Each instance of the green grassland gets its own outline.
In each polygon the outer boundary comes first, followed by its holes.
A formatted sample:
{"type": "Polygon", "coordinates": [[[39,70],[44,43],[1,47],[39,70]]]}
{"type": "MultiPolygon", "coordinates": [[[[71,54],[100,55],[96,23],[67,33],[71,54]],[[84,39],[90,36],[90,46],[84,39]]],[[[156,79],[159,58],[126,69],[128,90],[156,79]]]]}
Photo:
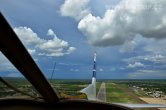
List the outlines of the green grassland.
{"type": "MultiPolygon", "coordinates": [[[[96,84],[96,89],[97,93],[100,87],[101,83],[101,82],[105,82],[106,84],[106,96],[107,102],[111,102],[128,103],[142,103],[140,99],[137,97],[148,97],[145,93],[146,91],[137,90],[139,91],[137,92],[133,91],[133,86],[137,86],[147,88],[147,90],[151,90],[152,89],[157,88],[165,92],[166,82],[166,80],[124,80],[105,80],[103,81],[97,81],[96,84]]],[[[48,80],[51,85],[54,89],[60,93],[60,92],[64,92],[68,94],[69,95],[77,95],[81,89],[82,89],[88,86],[91,82],[91,80],[48,80]]],[[[17,88],[23,91],[31,94],[36,95],[34,92],[36,92],[32,85],[26,80],[22,78],[5,78],[5,80],[17,88]]],[[[21,95],[23,94],[19,94],[12,90],[8,88],[3,84],[0,81],[0,97],[17,96],[21,95]]]]}
{"type": "MultiPolygon", "coordinates": [[[[101,83],[104,82],[106,83],[106,96],[107,102],[114,103],[144,103],[138,98],[141,97],[150,97],[145,94],[145,93],[150,90],[156,90],[154,89],[161,90],[165,93],[166,93],[166,80],[100,80],[96,82],[96,89],[97,93],[98,93],[101,83]],[[143,91],[139,89],[136,93],[133,89],[133,86],[136,86],[141,88],[145,88],[147,89],[143,91]]],[[[91,82],[91,80],[48,80],[52,87],[59,93],[65,93],[65,94],[73,96],[80,95],[80,93],[79,91],[88,86],[91,82]]],[[[5,78],[6,81],[15,87],[23,91],[32,95],[37,96],[37,93],[31,84],[26,80],[22,78],[5,78]]],[[[18,93],[10,89],[0,82],[0,98],[9,97],[16,97],[23,96],[23,94],[18,93]]],[[[143,110],[151,110],[149,109],[140,109],[143,110]]]]}
{"type": "Polygon", "coordinates": [[[57,91],[59,92],[57,93],[61,93],[62,92],[69,95],[76,95],[80,93],[79,91],[88,86],[89,82],[90,83],[92,82],[89,80],[83,81],[85,80],[51,80],[53,81],[49,81],[52,87],[57,91]]]}
{"type": "Polygon", "coordinates": [[[140,102],[136,99],[132,97],[134,96],[129,95],[132,94],[130,90],[130,94],[125,92],[124,91],[123,89],[125,89],[126,92],[128,88],[129,89],[126,85],[122,85],[118,84],[118,85],[114,83],[106,83],[106,91],[107,101],[109,102],[124,103],[136,103],[140,102]],[[118,88],[119,87],[121,88],[118,88]]]}

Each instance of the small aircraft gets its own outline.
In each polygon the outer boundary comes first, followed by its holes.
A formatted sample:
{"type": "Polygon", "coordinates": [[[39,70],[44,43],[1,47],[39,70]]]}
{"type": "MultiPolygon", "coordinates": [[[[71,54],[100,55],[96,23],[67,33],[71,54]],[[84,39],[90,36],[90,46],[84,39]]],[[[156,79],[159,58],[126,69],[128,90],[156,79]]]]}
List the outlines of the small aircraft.
{"type": "MultiPolygon", "coordinates": [[[[0,50],[9,60],[25,77],[35,88],[39,93],[40,93],[41,97],[31,98],[1,98],[0,101],[0,110],[23,110],[21,109],[28,110],[57,110],[55,109],[62,110],[66,109],[71,110],[101,110],[99,109],[108,110],[131,110],[134,108],[143,108],[150,107],[148,108],[157,107],[166,107],[166,105],[153,105],[143,104],[145,105],[137,104],[132,104],[108,103],[101,101],[96,101],[98,100],[96,96],[96,53],[94,53],[94,64],[92,82],[89,86],[80,91],[81,92],[86,94],[87,95],[87,99],[91,100],[66,98],[61,98],[59,94],[54,90],[53,89],[46,79],[43,74],[30,55],[24,46],[5,19],[2,14],[1,12],[0,15],[0,50]]],[[[4,83],[6,82],[2,79],[0,80],[4,83]]],[[[5,84],[11,88],[13,88],[9,86],[11,85],[5,84]]],[[[18,91],[19,93],[19,90],[15,90],[18,91]]]]}

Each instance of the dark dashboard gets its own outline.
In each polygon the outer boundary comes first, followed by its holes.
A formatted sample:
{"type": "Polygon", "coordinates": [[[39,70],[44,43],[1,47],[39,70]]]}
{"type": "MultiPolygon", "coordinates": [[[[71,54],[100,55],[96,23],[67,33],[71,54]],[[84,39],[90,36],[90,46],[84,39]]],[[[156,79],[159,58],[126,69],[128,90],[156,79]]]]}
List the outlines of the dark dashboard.
{"type": "Polygon", "coordinates": [[[0,102],[0,110],[132,110],[132,109],[117,105],[113,104],[104,103],[95,101],[81,100],[74,100],[70,99],[66,100],[67,99],[58,101],[60,102],[52,103],[52,104],[42,101],[27,99],[1,99],[0,102]]]}

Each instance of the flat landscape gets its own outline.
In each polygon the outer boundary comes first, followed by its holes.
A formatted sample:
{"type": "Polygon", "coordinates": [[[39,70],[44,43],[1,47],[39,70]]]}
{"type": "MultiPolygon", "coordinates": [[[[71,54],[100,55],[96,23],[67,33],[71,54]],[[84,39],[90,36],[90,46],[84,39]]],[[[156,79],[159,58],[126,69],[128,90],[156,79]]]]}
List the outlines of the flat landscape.
{"type": "MultiPolygon", "coordinates": [[[[166,80],[99,80],[96,85],[96,87],[97,93],[98,93],[100,86],[102,82],[105,82],[106,94],[106,101],[112,103],[155,103],[166,104],[166,80]]],[[[80,96],[75,98],[77,98],[81,97],[85,98],[79,91],[84,88],[89,84],[91,83],[91,80],[49,80],[51,86],[59,92],[59,94],[64,94],[68,96],[80,96]]],[[[35,96],[38,96],[37,92],[35,90],[25,79],[17,78],[5,78],[6,81],[12,85],[20,90],[28,93],[35,96]]],[[[16,92],[11,89],[10,89],[0,82],[0,98],[9,97],[19,97],[24,96],[21,94],[16,92]]]]}

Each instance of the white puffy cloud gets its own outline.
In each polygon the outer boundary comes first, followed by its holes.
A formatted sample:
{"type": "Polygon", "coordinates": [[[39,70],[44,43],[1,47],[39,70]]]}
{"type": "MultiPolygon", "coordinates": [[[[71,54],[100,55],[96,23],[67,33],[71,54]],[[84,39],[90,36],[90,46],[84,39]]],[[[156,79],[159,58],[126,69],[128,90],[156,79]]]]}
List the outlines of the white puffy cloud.
{"type": "Polygon", "coordinates": [[[67,52],[69,47],[69,46],[68,42],[67,42],[56,37],[56,34],[52,31],[54,30],[49,29],[47,35],[50,35],[54,37],[53,39],[49,40],[43,40],[43,43],[37,45],[37,46],[39,49],[44,51],[43,54],[49,56],[62,56],[65,54],[64,51],[65,48],[67,52]]]}
{"type": "Polygon", "coordinates": [[[143,67],[146,66],[140,62],[135,62],[134,64],[130,64],[126,67],[130,68],[134,68],[143,67]]]}
{"type": "Polygon", "coordinates": [[[24,44],[26,45],[24,46],[35,45],[43,43],[43,40],[38,37],[37,33],[33,32],[33,30],[32,29],[28,27],[24,27],[20,26],[21,27],[15,27],[14,30],[20,39],[23,43],[24,44]]]}
{"type": "Polygon", "coordinates": [[[90,0],[65,0],[64,4],[62,5],[60,11],[62,16],[67,16],[75,18],[76,20],[80,20],[81,19],[90,13],[89,8],[88,10],[87,5],[89,1],[90,0]]]}
{"type": "MultiPolygon", "coordinates": [[[[95,46],[106,46],[123,45],[123,44],[132,42],[133,38],[138,34],[142,35],[144,37],[148,38],[161,39],[166,37],[166,30],[165,32],[166,26],[166,16],[165,11],[166,9],[165,4],[166,6],[166,1],[164,0],[157,0],[159,1],[153,0],[123,0],[119,2],[119,4],[112,9],[108,9],[105,13],[103,17],[95,16],[94,17],[91,13],[82,19],[80,21],[78,25],[78,29],[86,36],[90,44],[94,45],[95,46]]],[[[127,46],[125,47],[131,47],[129,46],[131,45],[127,46]]]]}
{"type": "Polygon", "coordinates": [[[28,51],[31,55],[35,54],[36,50],[34,49],[28,49],[28,51]]]}
{"type": "Polygon", "coordinates": [[[68,42],[58,38],[52,29],[49,29],[47,33],[48,36],[52,36],[53,38],[48,40],[40,38],[31,28],[25,27],[15,27],[14,30],[18,36],[27,48],[30,54],[35,54],[35,53],[39,55],[52,56],[63,56],[63,55],[72,53],[76,48],[74,47],[70,47],[69,43],[68,42]]]}
{"type": "Polygon", "coordinates": [[[50,36],[56,37],[56,35],[52,29],[48,29],[47,35],[50,36]]]}
{"type": "Polygon", "coordinates": [[[116,45],[120,45],[124,43],[125,43],[126,39],[131,39],[131,35],[128,34],[131,34],[123,31],[126,31],[121,28],[123,27],[119,27],[114,25],[112,20],[110,19],[113,19],[112,16],[108,16],[113,12],[110,10],[108,10],[105,15],[103,19],[99,17],[96,17],[90,14],[81,20],[78,25],[78,29],[86,36],[90,44],[94,45],[95,46],[105,46],[116,45]],[[116,31],[119,30],[119,32],[116,31]]]}
{"type": "Polygon", "coordinates": [[[76,48],[74,47],[69,47],[68,51],[67,49],[67,54],[69,54],[76,50],[76,48]]]}

